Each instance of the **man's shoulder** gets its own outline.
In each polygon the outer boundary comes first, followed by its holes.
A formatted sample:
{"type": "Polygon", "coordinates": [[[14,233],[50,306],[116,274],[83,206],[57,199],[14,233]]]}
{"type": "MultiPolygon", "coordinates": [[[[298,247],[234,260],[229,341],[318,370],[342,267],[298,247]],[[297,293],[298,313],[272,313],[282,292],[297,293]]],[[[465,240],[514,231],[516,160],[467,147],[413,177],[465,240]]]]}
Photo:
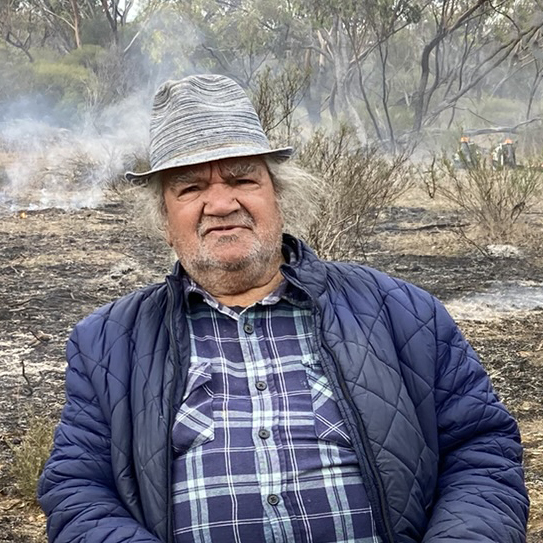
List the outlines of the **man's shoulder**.
{"type": "Polygon", "coordinates": [[[384,294],[392,292],[396,290],[411,291],[425,297],[431,297],[430,293],[413,284],[360,262],[331,261],[319,258],[310,247],[299,241],[298,250],[301,257],[299,261],[300,272],[303,276],[304,281],[311,281],[311,276],[316,281],[334,288],[364,287],[379,291],[384,294]]]}
{"type": "Polygon", "coordinates": [[[402,297],[406,295],[412,296],[429,301],[433,301],[434,297],[429,292],[414,284],[390,274],[361,263],[349,262],[322,261],[323,266],[326,271],[326,276],[327,282],[331,288],[358,289],[362,288],[380,294],[380,296],[393,296],[398,295],[402,297]]]}
{"type": "Polygon", "coordinates": [[[143,318],[150,317],[153,315],[164,313],[167,294],[167,289],[165,281],[147,286],[129,293],[98,308],[79,322],[75,327],[76,331],[90,328],[107,324],[108,328],[114,328],[127,329],[135,326],[137,322],[143,318]]]}
{"type": "Polygon", "coordinates": [[[431,314],[439,303],[431,293],[411,283],[362,263],[333,261],[324,260],[318,257],[311,248],[304,243],[299,241],[298,246],[299,259],[294,267],[294,273],[297,277],[312,293],[317,299],[323,296],[333,303],[343,304],[355,309],[360,305],[367,309],[379,310],[384,306],[399,305],[408,311],[415,313],[431,314]]]}

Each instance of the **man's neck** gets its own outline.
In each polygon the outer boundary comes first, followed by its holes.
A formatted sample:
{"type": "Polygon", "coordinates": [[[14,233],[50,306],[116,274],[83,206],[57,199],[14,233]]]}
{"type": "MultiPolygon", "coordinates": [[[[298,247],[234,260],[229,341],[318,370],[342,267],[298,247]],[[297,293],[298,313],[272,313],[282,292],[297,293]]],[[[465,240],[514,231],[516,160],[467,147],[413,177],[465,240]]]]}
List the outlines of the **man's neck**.
{"type": "Polygon", "coordinates": [[[253,287],[243,292],[235,294],[215,294],[210,292],[221,304],[228,306],[236,306],[247,307],[261,300],[276,289],[280,284],[283,279],[281,272],[277,270],[276,274],[271,277],[271,279],[264,284],[253,287]]]}

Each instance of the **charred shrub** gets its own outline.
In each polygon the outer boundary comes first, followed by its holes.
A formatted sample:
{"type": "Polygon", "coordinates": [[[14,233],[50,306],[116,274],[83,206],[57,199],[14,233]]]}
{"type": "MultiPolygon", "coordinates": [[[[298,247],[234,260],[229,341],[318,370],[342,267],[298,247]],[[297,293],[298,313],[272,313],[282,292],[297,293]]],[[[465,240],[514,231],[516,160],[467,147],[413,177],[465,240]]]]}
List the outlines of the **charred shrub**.
{"type": "Polygon", "coordinates": [[[363,253],[368,240],[373,233],[380,215],[384,209],[392,204],[410,185],[411,177],[405,156],[387,157],[375,147],[361,147],[352,128],[342,124],[335,132],[329,134],[318,130],[307,143],[303,145],[299,155],[299,161],[303,166],[323,180],[324,188],[320,197],[318,218],[311,226],[307,237],[308,241],[321,257],[336,260],[353,259],[363,253]]]}
{"type": "MultiPolygon", "coordinates": [[[[335,260],[352,259],[360,256],[373,232],[381,212],[408,188],[411,177],[408,170],[406,156],[387,157],[376,147],[362,146],[354,129],[346,124],[341,124],[329,131],[319,130],[309,133],[303,131],[296,117],[297,109],[307,93],[310,73],[292,65],[288,65],[279,73],[275,74],[269,69],[262,71],[256,79],[256,88],[252,94],[252,99],[266,132],[272,143],[281,146],[288,142],[297,150],[295,162],[314,177],[315,183],[306,190],[306,198],[302,203],[305,216],[297,218],[295,233],[305,238],[321,257],[335,260]]],[[[299,207],[296,212],[301,215],[299,207]]]]}
{"type": "Polygon", "coordinates": [[[511,240],[526,214],[537,202],[543,190],[543,171],[540,167],[506,168],[495,168],[484,160],[469,168],[457,168],[447,157],[433,160],[431,167],[425,174],[426,187],[433,186],[438,193],[452,204],[467,217],[473,227],[472,232],[473,241],[480,241],[505,243],[511,240]]]}

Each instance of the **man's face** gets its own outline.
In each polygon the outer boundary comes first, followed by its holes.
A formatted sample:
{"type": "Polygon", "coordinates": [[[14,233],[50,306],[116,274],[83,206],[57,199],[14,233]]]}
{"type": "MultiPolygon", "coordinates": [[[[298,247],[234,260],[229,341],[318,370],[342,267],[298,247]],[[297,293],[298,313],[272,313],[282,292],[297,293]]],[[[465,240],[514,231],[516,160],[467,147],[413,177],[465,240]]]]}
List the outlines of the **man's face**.
{"type": "Polygon", "coordinates": [[[240,272],[245,282],[257,284],[271,272],[276,273],[281,257],[282,220],[272,182],[266,166],[261,158],[248,157],[222,160],[199,165],[168,170],[163,174],[163,187],[167,221],[167,230],[169,241],[189,275],[205,287],[218,272],[240,272]]]}

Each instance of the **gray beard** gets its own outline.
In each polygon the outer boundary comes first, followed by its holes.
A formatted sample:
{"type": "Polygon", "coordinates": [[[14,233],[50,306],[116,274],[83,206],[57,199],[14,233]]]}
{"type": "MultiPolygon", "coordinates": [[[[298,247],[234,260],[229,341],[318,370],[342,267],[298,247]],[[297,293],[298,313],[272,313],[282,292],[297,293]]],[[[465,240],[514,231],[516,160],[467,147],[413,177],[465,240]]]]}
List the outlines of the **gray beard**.
{"type": "MultiPolygon", "coordinates": [[[[246,269],[261,257],[265,260],[267,252],[260,241],[247,256],[235,262],[222,262],[209,255],[201,255],[194,259],[192,266],[198,273],[202,273],[216,270],[221,271],[237,272],[246,269]]],[[[234,234],[233,235],[223,236],[218,240],[218,244],[226,244],[237,241],[238,236],[234,234]]]]}
{"type": "MultiPolygon", "coordinates": [[[[244,292],[259,285],[263,279],[275,275],[281,262],[281,246],[282,240],[280,236],[275,243],[264,244],[260,241],[254,246],[252,251],[244,257],[232,262],[223,262],[209,255],[202,255],[186,260],[181,258],[181,263],[189,275],[199,284],[212,295],[232,295],[244,292]]],[[[237,235],[223,237],[219,243],[227,243],[237,240],[237,235]]]]}

